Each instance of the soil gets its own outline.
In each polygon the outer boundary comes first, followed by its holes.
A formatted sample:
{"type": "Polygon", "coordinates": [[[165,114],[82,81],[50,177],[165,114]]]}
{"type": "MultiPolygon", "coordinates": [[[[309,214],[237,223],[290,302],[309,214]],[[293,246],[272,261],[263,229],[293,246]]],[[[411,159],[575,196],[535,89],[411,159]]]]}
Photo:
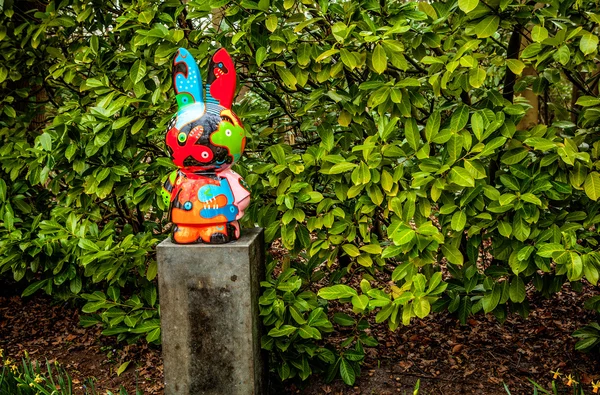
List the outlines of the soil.
{"type": "Polygon", "coordinates": [[[101,336],[101,328],[83,328],[79,326],[79,314],[78,309],[67,304],[55,304],[50,297],[40,295],[24,299],[18,296],[0,296],[0,349],[4,349],[4,354],[13,359],[20,359],[27,351],[33,363],[40,361],[43,367],[47,360],[51,362],[58,361],[73,379],[75,394],[84,394],[84,386],[90,387],[87,378],[94,378],[97,394],[106,394],[107,390],[117,393],[122,384],[131,395],[136,393],[136,385],[145,394],[163,394],[162,360],[159,347],[152,347],[142,343],[133,345],[117,344],[114,337],[101,336]],[[116,373],[121,364],[130,360],[128,367],[119,377],[116,373]]]}
{"type": "MultiPolygon", "coordinates": [[[[513,394],[533,394],[531,379],[548,389],[556,369],[564,374],[556,381],[564,380],[565,374],[572,374],[583,386],[586,393],[591,393],[591,382],[600,379],[600,357],[598,353],[584,354],[574,350],[575,339],[571,335],[574,330],[597,318],[590,312],[583,309],[583,301],[599,291],[597,287],[586,286],[581,294],[566,288],[549,301],[529,295],[532,311],[527,321],[514,314],[502,325],[492,316],[477,315],[471,318],[466,326],[460,326],[456,318],[446,313],[435,314],[392,333],[383,325],[374,325],[371,333],[379,339],[380,347],[368,349],[361,376],[352,389],[339,380],[326,384],[317,375],[304,382],[289,382],[272,385],[271,394],[397,394],[412,393],[416,382],[420,380],[421,394],[506,394],[504,382],[513,394]]],[[[163,376],[160,348],[141,343],[133,345],[119,344],[113,338],[102,336],[100,327],[84,329],[78,326],[79,316],[78,309],[68,304],[55,304],[50,297],[40,295],[25,299],[5,292],[0,295],[0,347],[13,358],[20,358],[26,350],[34,361],[59,361],[73,377],[76,393],[82,393],[86,378],[95,377],[98,394],[119,390],[121,384],[133,395],[137,386],[145,394],[163,394],[163,376]],[[116,371],[126,361],[131,361],[126,371],[118,377],[116,371]]],[[[343,328],[338,328],[336,337],[327,339],[334,343],[343,341],[346,335],[343,328]]]]}

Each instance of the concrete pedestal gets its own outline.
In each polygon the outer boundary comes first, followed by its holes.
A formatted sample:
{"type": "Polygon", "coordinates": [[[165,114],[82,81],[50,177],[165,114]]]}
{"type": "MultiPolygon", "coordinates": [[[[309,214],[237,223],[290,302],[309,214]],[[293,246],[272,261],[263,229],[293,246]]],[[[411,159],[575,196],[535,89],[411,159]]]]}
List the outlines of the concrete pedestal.
{"type": "Polygon", "coordinates": [[[264,355],[261,351],[258,300],[260,293],[260,281],[264,275],[264,238],[262,228],[242,229],[242,237],[237,241],[220,245],[177,245],[167,239],[158,245],[157,250],[165,387],[165,395],[198,395],[202,394],[227,395],[262,395],[266,387],[264,355]]]}

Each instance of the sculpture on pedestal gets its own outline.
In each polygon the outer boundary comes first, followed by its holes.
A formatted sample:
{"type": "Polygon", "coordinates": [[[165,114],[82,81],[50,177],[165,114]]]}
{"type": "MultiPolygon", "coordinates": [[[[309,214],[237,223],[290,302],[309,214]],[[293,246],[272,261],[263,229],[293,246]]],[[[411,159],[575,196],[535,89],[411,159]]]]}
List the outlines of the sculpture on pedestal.
{"type": "Polygon", "coordinates": [[[202,79],[198,66],[192,56],[186,49],[180,48],[175,56],[173,70],[173,85],[179,110],[169,124],[166,136],[166,144],[174,163],[179,169],[170,174],[161,191],[165,204],[169,206],[170,218],[174,225],[172,237],[173,241],[180,244],[201,243],[219,244],[238,239],[240,235],[239,221],[250,201],[250,193],[243,179],[230,168],[242,156],[246,141],[243,125],[231,109],[236,83],[236,75],[233,62],[226,50],[220,49],[213,56],[210,62],[204,98],[202,79]]]}

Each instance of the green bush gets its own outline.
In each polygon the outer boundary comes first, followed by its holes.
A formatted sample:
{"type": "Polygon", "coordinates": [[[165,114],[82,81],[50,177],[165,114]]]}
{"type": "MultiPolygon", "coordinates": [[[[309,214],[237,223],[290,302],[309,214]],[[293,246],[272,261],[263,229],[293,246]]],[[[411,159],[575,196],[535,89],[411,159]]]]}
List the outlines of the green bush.
{"type": "MultiPolygon", "coordinates": [[[[327,305],[312,289],[322,277],[322,273],[314,273],[319,260],[314,257],[308,262],[299,264],[295,263],[276,276],[273,273],[279,262],[272,260],[268,266],[267,273],[268,280],[261,283],[265,290],[259,301],[260,311],[265,327],[270,328],[267,334],[262,337],[262,347],[271,353],[277,372],[282,380],[298,377],[304,380],[314,372],[325,372],[325,378],[329,381],[340,375],[346,383],[352,384],[360,373],[360,364],[365,356],[364,347],[372,347],[378,344],[377,340],[365,331],[371,327],[366,317],[357,321],[347,313],[339,312],[328,314],[327,305]],[[347,336],[337,349],[330,344],[320,345],[319,341],[334,329],[329,315],[334,322],[343,327],[347,336]]],[[[342,285],[337,285],[344,288],[350,293],[357,293],[352,288],[342,285]]],[[[360,285],[367,288],[368,281],[360,285]]]]}
{"type": "MultiPolygon", "coordinates": [[[[170,85],[169,54],[148,60],[139,38],[149,31],[154,12],[134,13],[130,22],[127,16],[144,5],[127,4],[124,9],[113,9],[110,4],[74,1],[50,2],[44,7],[38,2],[5,2],[0,20],[0,49],[3,59],[0,74],[2,93],[0,128],[3,143],[0,149],[1,179],[0,273],[11,273],[17,281],[24,280],[30,283],[23,295],[30,295],[39,289],[62,298],[80,296],[88,300],[82,311],[93,314],[82,319],[84,327],[102,322],[106,334],[115,334],[133,341],[145,334],[149,342],[160,342],[156,287],[153,281],[157,272],[153,249],[163,232],[163,207],[155,192],[170,168],[161,147],[165,126],[172,114],[166,93],[170,85]]],[[[172,29],[163,39],[175,43],[183,39],[182,29],[172,29]]],[[[178,7],[172,2],[162,4],[161,8],[173,15],[178,7]]]]}
{"type": "MultiPolygon", "coordinates": [[[[223,16],[214,39],[235,52],[238,62],[246,67],[249,92],[238,112],[253,129],[245,177],[257,196],[247,218],[266,228],[267,241],[279,239],[292,255],[299,255],[309,275],[319,273],[330,282],[318,291],[319,298],[350,304],[355,325],[372,312],[376,323],[386,323],[391,330],[443,308],[457,314],[463,325],[476,312],[492,313],[502,322],[510,311],[526,316],[530,310],[525,293],[530,286],[548,297],[568,281],[577,290],[584,279],[596,286],[599,276],[598,233],[600,188],[598,126],[599,111],[596,32],[600,17],[593,2],[556,1],[542,5],[505,1],[461,1],[457,2],[409,3],[363,1],[323,2],[285,1],[191,2],[209,16],[209,8],[221,7],[215,15],[223,16]],[[357,277],[362,280],[358,289],[345,282],[357,277]]],[[[291,341],[301,345],[302,322],[294,321],[293,305],[284,294],[276,297],[285,308],[276,321],[266,320],[278,336],[282,327],[291,341]]],[[[303,358],[282,343],[273,365],[299,366],[303,358]]],[[[351,385],[352,377],[342,377],[351,385]]]]}
{"type": "Polygon", "coordinates": [[[492,313],[502,321],[511,312],[528,315],[527,288],[549,297],[568,282],[577,289],[583,280],[597,285],[599,274],[598,236],[600,184],[599,163],[598,26],[600,15],[592,1],[553,0],[547,3],[522,3],[511,0],[442,2],[308,1],[295,0],[154,2],[146,0],[110,2],[66,0],[41,6],[37,1],[5,2],[0,20],[1,85],[0,150],[0,272],[31,283],[25,295],[40,289],[66,299],[78,295],[85,299],[83,325],[104,324],[104,333],[133,341],[144,335],[153,343],[160,339],[155,283],[156,265],[152,248],[168,231],[163,204],[155,192],[172,166],[164,151],[163,136],[175,102],[170,92],[172,57],[178,47],[187,47],[204,67],[216,42],[230,51],[238,64],[241,84],[247,92],[235,108],[248,133],[247,155],[237,169],[252,188],[253,200],[243,224],[264,226],[268,243],[280,239],[293,261],[268,273],[260,308],[269,333],[262,339],[283,379],[325,370],[353,384],[363,353],[366,323],[369,316],[393,329],[443,309],[456,313],[462,323],[477,312],[492,313]],[[325,337],[334,324],[353,328],[349,340],[334,348],[325,337]],[[325,301],[335,299],[354,313],[335,317],[325,301]]]}

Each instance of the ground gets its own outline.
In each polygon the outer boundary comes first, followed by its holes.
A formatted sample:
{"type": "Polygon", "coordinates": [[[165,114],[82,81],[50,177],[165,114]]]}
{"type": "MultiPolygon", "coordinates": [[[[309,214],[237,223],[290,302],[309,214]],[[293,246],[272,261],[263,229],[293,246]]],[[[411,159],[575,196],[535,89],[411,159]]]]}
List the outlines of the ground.
{"type": "Polygon", "coordinates": [[[25,351],[29,354],[32,361],[58,361],[72,377],[76,394],[83,394],[87,378],[95,378],[95,385],[99,394],[106,394],[106,390],[117,391],[121,385],[125,386],[131,395],[135,394],[136,384],[142,389],[144,394],[163,394],[162,375],[162,362],[159,348],[140,343],[135,345],[117,344],[114,338],[102,336],[100,328],[82,328],[78,325],[79,319],[79,310],[66,304],[53,304],[51,297],[39,296],[23,299],[18,296],[0,296],[0,348],[13,359],[20,359],[25,351]],[[116,372],[121,364],[131,360],[126,371],[118,377],[116,372]]]}
{"type": "MultiPolygon", "coordinates": [[[[373,333],[380,341],[380,347],[369,349],[361,377],[351,389],[338,380],[328,385],[317,376],[303,383],[273,384],[271,394],[384,394],[411,393],[417,380],[421,382],[421,394],[506,394],[503,383],[509,387],[512,394],[533,394],[530,378],[549,389],[553,370],[571,374],[583,383],[586,393],[591,393],[591,381],[600,379],[600,355],[574,352],[575,339],[571,335],[574,330],[595,318],[591,312],[583,310],[583,300],[598,291],[596,287],[588,286],[584,288],[583,295],[566,288],[549,301],[529,294],[532,311],[527,321],[513,314],[502,326],[494,317],[479,315],[471,318],[467,326],[460,326],[454,316],[444,313],[436,314],[391,333],[383,326],[373,326],[373,333]]],[[[114,339],[101,336],[99,328],[82,329],[78,326],[79,312],[70,305],[53,303],[51,298],[39,295],[26,299],[4,292],[0,299],[0,346],[13,358],[21,356],[26,350],[33,360],[57,360],[69,371],[75,382],[77,393],[81,393],[86,378],[94,376],[99,393],[104,394],[107,390],[116,391],[122,384],[133,394],[137,384],[144,394],[163,394],[160,348],[141,344],[133,345],[117,344],[114,339]],[[127,370],[118,377],[116,371],[121,364],[131,360],[127,370]]],[[[329,339],[335,342],[343,338],[343,331],[338,339],[329,339]]]]}

